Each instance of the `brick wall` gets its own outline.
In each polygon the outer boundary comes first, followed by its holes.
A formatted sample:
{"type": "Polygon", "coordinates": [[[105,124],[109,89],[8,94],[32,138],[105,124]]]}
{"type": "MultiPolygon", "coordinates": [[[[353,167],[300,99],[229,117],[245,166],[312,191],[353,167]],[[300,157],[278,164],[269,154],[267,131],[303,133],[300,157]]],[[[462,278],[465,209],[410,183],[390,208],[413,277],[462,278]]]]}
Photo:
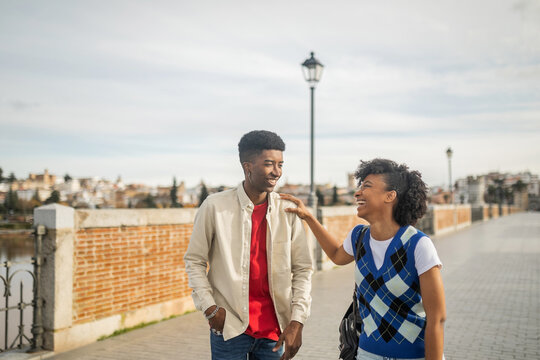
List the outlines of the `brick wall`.
{"type": "Polygon", "coordinates": [[[453,227],[454,225],[454,211],[452,207],[448,206],[445,206],[440,208],[436,207],[434,211],[435,217],[435,233],[438,230],[453,227]]]}
{"type": "Polygon", "coordinates": [[[499,216],[499,209],[498,205],[494,204],[491,204],[490,207],[490,214],[492,219],[498,218],[499,216]]]}
{"type": "Polygon", "coordinates": [[[434,234],[438,235],[451,232],[464,227],[469,226],[472,222],[472,209],[471,205],[465,204],[458,204],[454,205],[433,205],[434,219],[434,234]]]}
{"type": "MultiPolygon", "coordinates": [[[[90,343],[104,335],[145,322],[158,320],[194,309],[183,261],[193,226],[196,209],[126,210],[77,210],[56,204],[36,208],[34,215],[36,224],[43,224],[49,229],[43,245],[45,258],[41,290],[45,300],[44,313],[44,345],[47,350],[63,351],[90,343]]],[[[366,222],[356,216],[356,206],[343,207],[320,207],[317,215],[329,232],[341,241],[355,225],[366,222]]],[[[315,243],[312,233],[307,232],[317,269],[328,269],[334,266],[315,243]]],[[[453,214],[452,207],[434,206],[432,219],[441,226],[450,225],[453,214]]],[[[471,206],[457,206],[456,218],[463,227],[470,223],[471,206]]],[[[457,226],[448,226],[447,230],[457,230],[457,226]]],[[[498,207],[493,207],[494,213],[498,213],[498,207]]]]}
{"type": "Polygon", "coordinates": [[[468,206],[458,206],[456,212],[457,210],[457,223],[458,225],[463,224],[470,224],[472,221],[471,212],[471,208],[468,206]]]}
{"type": "Polygon", "coordinates": [[[483,218],[484,220],[488,220],[489,218],[490,210],[488,205],[484,205],[483,208],[483,218]]]}
{"type": "MultiPolygon", "coordinates": [[[[363,219],[356,216],[357,211],[355,206],[340,206],[338,207],[320,207],[318,210],[318,218],[325,228],[341,242],[345,239],[349,231],[359,224],[368,224],[368,222],[363,219]]],[[[317,269],[322,270],[330,269],[335,266],[323,251],[319,251],[317,260],[318,264],[317,269]]]]}
{"type": "Polygon", "coordinates": [[[77,324],[95,320],[116,314],[129,312],[146,306],[180,298],[190,296],[191,292],[187,284],[187,278],[184,267],[183,255],[187,249],[193,225],[189,224],[172,225],[130,226],[80,229],[76,232],[74,244],[73,295],[73,323],[77,324]]]}

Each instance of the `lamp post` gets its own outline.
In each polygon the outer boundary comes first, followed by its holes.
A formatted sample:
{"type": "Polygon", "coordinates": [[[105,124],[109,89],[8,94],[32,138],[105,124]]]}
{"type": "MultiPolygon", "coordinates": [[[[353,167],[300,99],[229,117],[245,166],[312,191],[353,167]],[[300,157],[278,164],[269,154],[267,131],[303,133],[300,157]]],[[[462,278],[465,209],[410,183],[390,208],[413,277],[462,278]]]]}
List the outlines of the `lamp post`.
{"type": "Polygon", "coordinates": [[[451,160],[453,153],[452,149],[449,146],[446,152],[448,159],[448,170],[449,182],[450,202],[452,204],[454,203],[453,196],[452,176],[451,173],[451,160]]]}
{"type": "Polygon", "coordinates": [[[318,60],[314,58],[314,52],[311,52],[311,57],[305,60],[302,64],[302,68],[304,76],[310,87],[311,103],[311,122],[310,145],[310,193],[308,197],[308,206],[312,207],[316,207],[316,197],[314,187],[314,91],[316,86],[319,81],[322,74],[323,66],[318,60]]]}

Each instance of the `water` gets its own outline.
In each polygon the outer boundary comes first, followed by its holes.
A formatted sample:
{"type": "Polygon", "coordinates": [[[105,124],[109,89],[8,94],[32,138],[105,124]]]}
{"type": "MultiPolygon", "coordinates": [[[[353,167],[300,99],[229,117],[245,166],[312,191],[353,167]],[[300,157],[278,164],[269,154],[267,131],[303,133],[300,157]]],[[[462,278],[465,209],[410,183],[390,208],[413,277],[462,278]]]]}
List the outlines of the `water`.
{"type": "MultiPolygon", "coordinates": [[[[10,267],[9,272],[11,279],[11,295],[6,303],[6,290],[4,281],[0,280],[0,308],[4,308],[14,306],[21,300],[21,283],[23,286],[22,298],[25,303],[31,303],[33,295],[33,281],[32,277],[28,272],[33,272],[33,265],[29,263],[34,254],[34,242],[33,237],[29,231],[22,233],[16,233],[0,234],[0,276],[6,281],[6,268],[4,264],[7,260],[13,264],[10,267]]],[[[17,308],[8,312],[8,323],[6,328],[6,311],[0,311],[0,348],[4,349],[12,344],[17,337],[20,320],[20,312],[17,308]],[[8,336],[6,342],[6,331],[8,336]]],[[[23,314],[24,335],[30,339],[32,338],[31,330],[33,311],[33,307],[29,306],[23,310],[23,314]]],[[[22,343],[27,344],[26,340],[22,343]]]]}

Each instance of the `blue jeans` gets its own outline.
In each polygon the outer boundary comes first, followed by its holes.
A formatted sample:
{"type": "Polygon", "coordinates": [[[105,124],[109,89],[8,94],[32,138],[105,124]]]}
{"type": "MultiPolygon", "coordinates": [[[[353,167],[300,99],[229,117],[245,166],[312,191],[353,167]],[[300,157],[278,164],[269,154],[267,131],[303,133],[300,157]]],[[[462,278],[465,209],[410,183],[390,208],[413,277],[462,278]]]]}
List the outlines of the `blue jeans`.
{"type": "Polygon", "coordinates": [[[229,340],[225,341],[222,335],[216,335],[210,332],[210,337],[212,360],[279,360],[284,351],[283,345],[278,351],[274,352],[272,350],[277,342],[269,339],[257,339],[245,334],[242,334],[229,340]]]}
{"type": "MultiPolygon", "coordinates": [[[[360,348],[358,348],[357,357],[356,355],[356,360],[406,360],[404,359],[398,358],[394,358],[382,356],[370,353],[360,348]]],[[[425,358],[418,358],[416,359],[408,359],[411,360],[422,360],[425,358]]]]}

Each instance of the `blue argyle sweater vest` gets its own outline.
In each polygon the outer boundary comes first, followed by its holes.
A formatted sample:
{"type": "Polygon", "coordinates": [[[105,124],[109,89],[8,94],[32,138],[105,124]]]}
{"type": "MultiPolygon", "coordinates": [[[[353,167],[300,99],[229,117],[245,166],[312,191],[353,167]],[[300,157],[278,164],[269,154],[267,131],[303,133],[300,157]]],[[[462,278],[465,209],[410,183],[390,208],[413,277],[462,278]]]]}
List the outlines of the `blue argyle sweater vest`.
{"type": "MultiPolygon", "coordinates": [[[[363,321],[362,330],[359,340],[359,347],[364,350],[382,356],[402,358],[421,358],[425,356],[424,337],[424,331],[426,319],[420,292],[419,279],[415,266],[414,252],[418,241],[426,235],[411,226],[404,226],[399,229],[387,249],[382,267],[377,271],[369,243],[370,233],[368,228],[358,249],[360,253],[359,259],[355,268],[355,278],[360,315],[363,321]]],[[[363,225],[358,225],[353,230],[352,238],[353,242],[353,248],[357,249],[357,242],[363,225]]]]}

